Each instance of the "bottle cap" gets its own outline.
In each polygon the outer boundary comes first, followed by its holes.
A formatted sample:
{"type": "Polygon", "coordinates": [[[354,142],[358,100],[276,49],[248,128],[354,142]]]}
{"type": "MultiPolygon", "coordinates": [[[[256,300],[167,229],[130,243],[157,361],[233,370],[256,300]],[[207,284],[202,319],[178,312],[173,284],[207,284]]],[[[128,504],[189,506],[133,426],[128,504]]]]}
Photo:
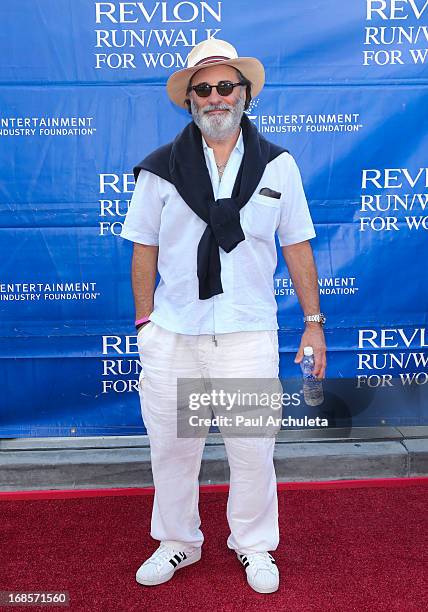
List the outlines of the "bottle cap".
{"type": "Polygon", "coordinates": [[[314,354],[313,349],[311,346],[308,346],[304,347],[304,355],[307,356],[312,356],[314,354]]]}

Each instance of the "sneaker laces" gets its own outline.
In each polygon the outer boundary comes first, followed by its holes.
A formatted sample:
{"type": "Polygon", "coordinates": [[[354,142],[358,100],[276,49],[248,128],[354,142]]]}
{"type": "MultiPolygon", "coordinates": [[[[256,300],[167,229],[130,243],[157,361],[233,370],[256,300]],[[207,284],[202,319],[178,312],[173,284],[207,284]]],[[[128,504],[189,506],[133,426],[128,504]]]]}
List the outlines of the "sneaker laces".
{"type": "Polygon", "coordinates": [[[253,561],[257,562],[258,569],[266,569],[272,571],[273,564],[270,556],[266,553],[260,552],[256,552],[258,553],[253,553],[245,555],[250,563],[253,561]]]}
{"type": "Polygon", "coordinates": [[[155,553],[155,555],[152,560],[152,564],[153,562],[158,570],[164,563],[166,561],[173,557],[175,551],[164,544],[161,544],[159,548],[155,553]]]}

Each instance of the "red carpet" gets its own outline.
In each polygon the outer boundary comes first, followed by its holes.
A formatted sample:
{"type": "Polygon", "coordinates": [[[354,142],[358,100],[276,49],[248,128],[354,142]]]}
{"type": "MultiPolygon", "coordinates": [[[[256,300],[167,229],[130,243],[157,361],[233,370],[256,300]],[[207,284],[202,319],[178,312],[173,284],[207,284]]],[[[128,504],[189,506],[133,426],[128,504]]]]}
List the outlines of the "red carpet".
{"type": "MultiPolygon", "coordinates": [[[[171,581],[157,587],[142,587],[135,582],[135,571],[145,558],[155,550],[157,543],[149,536],[152,495],[140,495],[54,499],[10,500],[0,497],[1,536],[0,590],[27,591],[69,591],[71,610],[99,612],[200,610],[221,611],[259,610],[301,612],[372,612],[381,611],[420,612],[427,609],[426,582],[427,487],[407,482],[405,487],[383,486],[360,488],[322,488],[280,490],[281,543],[274,553],[281,575],[280,591],[269,595],[257,594],[247,586],[244,571],[233,552],[227,549],[226,492],[201,491],[200,512],[205,540],[201,562],[177,572],[171,581]]],[[[46,610],[52,607],[16,606],[5,610],[46,610]]]]}

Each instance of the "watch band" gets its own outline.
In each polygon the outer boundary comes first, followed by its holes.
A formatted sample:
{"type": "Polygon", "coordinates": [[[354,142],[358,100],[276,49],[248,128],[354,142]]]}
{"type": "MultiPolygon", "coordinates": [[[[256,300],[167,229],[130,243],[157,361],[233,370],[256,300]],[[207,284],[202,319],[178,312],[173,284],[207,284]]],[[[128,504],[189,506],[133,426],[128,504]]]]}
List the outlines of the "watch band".
{"type": "Polygon", "coordinates": [[[325,316],[322,312],[314,314],[304,316],[303,319],[304,323],[309,322],[316,322],[322,324],[320,325],[324,325],[326,321],[326,317],[325,316]]]}

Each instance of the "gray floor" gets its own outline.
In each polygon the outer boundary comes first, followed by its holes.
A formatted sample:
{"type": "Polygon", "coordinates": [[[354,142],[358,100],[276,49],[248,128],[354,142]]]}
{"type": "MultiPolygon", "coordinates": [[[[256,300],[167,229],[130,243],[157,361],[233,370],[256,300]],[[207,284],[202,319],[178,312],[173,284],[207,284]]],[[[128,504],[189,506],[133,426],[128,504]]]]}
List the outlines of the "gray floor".
{"type": "MultiPolygon", "coordinates": [[[[152,485],[149,442],[146,436],[117,437],[0,439],[0,491],[72,489],[115,487],[139,487],[152,485]]],[[[278,481],[339,480],[344,479],[428,476],[428,427],[381,427],[377,428],[364,428],[320,430],[281,431],[278,436],[275,451],[275,464],[278,481]]],[[[223,442],[220,434],[212,434],[207,438],[200,476],[201,483],[224,483],[229,481],[229,471],[223,442]]]]}

